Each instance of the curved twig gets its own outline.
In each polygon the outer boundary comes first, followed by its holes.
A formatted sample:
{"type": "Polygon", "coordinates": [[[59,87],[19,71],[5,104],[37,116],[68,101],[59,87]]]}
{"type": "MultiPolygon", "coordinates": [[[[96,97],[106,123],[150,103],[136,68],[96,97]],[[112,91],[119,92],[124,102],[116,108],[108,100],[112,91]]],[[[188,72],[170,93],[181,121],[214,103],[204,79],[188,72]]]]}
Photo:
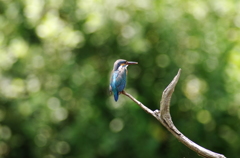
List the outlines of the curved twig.
{"type": "Polygon", "coordinates": [[[214,152],[200,146],[189,139],[180,132],[175,126],[172,121],[170,113],[170,103],[172,94],[174,91],[174,89],[179,79],[181,71],[181,69],[180,68],[177,74],[172,81],[168,86],[163,92],[162,97],[160,104],[160,111],[158,110],[153,111],[144,105],[132,96],[126,92],[124,90],[122,93],[131,99],[136,103],[145,111],[153,116],[162,124],[181,142],[189,148],[194,151],[198,154],[203,157],[210,158],[225,158],[225,156],[221,154],[217,153],[214,152]]]}

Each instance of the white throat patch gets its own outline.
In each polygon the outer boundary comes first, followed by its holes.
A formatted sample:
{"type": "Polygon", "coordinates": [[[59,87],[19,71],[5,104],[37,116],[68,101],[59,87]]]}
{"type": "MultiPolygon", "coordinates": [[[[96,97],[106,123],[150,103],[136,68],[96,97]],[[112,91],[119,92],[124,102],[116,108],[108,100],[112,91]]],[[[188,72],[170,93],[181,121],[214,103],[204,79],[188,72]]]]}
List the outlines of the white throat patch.
{"type": "Polygon", "coordinates": [[[128,65],[120,65],[118,69],[119,71],[123,69],[123,68],[127,68],[128,65]]]}

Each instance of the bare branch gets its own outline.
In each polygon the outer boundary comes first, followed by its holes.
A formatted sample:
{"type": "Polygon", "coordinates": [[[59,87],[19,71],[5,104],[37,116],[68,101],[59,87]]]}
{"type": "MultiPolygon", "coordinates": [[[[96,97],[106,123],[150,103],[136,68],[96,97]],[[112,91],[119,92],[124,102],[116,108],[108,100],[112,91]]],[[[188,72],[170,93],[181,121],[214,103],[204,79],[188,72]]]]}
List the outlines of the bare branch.
{"type": "Polygon", "coordinates": [[[155,115],[153,111],[144,105],[132,96],[128,93],[124,91],[121,93],[127,96],[140,106],[143,110],[150,114],[154,116],[155,115]]]}
{"type": "Polygon", "coordinates": [[[210,158],[225,158],[225,156],[221,154],[217,153],[214,152],[204,148],[195,143],[182,134],[175,126],[171,118],[170,111],[170,103],[172,95],[174,91],[176,85],[179,79],[181,71],[181,69],[180,68],[177,74],[172,81],[168,86],[163,92],[162,97],[160,104],[160,111],[158,110],[153,111],[144,105],[132,96],[126,92],[124,90],[122,93],[131,99],[136,103],[145,111],[153,116],[160,122],[181,142],[189,148],[196,152],[198,154],[203,157],[210,158]]]}

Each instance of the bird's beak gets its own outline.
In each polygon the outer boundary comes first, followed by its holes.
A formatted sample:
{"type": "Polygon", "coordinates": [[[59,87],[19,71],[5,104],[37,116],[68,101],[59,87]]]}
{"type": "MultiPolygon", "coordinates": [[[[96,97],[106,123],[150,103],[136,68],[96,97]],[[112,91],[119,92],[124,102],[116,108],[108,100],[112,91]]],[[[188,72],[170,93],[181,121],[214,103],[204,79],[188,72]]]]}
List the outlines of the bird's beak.
{"type": "Polygon", "coordinates": [[[138,62],[131,61],[127,61],[126,64],[129,65],[138,64],[138,62]]]}

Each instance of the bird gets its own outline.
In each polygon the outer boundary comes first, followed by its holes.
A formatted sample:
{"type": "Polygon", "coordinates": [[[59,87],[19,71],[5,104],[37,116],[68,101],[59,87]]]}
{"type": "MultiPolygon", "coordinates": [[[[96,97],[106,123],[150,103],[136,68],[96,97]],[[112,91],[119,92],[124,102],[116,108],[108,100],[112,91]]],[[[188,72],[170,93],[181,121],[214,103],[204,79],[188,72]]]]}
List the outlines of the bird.
{"type": "Polygon", "coordinates": [[[123,92],[126,85],[127,69],[128,65],[137,64],[138,64],[138,62],[130,61],[128,61],[124,59],[120,59],[116,60],[113,66],[113,69],[111,75],[109,89],[110,93],[113,93],[114,97],[114,99],[117,103],[119,95],[120,94],[123,92]]]}

